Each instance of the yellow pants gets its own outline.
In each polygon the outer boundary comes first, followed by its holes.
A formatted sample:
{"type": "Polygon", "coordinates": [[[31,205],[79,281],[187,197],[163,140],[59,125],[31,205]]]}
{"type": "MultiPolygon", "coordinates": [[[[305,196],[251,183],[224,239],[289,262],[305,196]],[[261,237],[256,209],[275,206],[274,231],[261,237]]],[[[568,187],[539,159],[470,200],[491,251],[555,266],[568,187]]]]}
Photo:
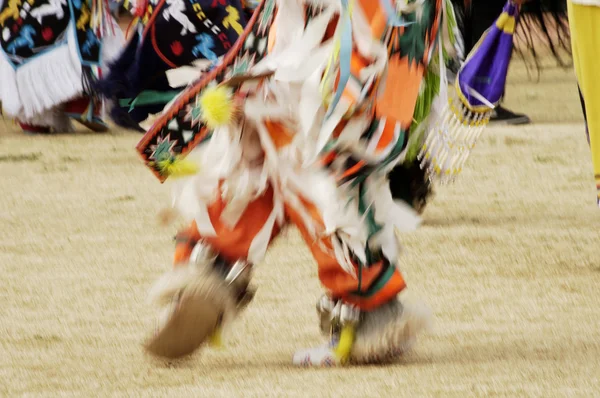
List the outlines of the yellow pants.
{"type": "Polygon", "coordinates": [[[569,0],[568,5],[569,22],[571,33],[572,48],[575,70],[585,104],[585,109],[587,116],[587,125],[597,190],[597,202],[600,206],[600,7],[574,4],[569,0]]]}

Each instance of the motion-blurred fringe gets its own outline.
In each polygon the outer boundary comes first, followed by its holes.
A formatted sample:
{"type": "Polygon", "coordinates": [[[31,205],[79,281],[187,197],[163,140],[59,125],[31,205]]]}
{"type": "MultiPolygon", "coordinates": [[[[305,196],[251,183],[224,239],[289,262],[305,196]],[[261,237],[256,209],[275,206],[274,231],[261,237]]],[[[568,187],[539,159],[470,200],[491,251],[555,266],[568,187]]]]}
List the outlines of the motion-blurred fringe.
{"type": "Polygon", "coordinates": [[[572,66],[571,56],[570,33],[567,12],[567,5],[566,0],[533,0],[524,4],[521,9],[521,15],[515,35],[515,52],[530,66],[529,60],[533,60],[539,77],[539,73],[543,66],[540,62],[542,58],[544,48],[549,49],[559,67],[567,68],[572,66]]]}

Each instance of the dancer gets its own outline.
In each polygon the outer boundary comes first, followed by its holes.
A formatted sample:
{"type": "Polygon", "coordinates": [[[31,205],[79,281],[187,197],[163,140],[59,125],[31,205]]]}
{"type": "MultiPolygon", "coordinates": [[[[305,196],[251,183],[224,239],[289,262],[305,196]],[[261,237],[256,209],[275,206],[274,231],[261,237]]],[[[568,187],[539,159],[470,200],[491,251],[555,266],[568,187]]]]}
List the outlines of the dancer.
{"type": "Polygon", "coordinates": [[[253,297],[249,287],[252,265],[261,262],[273,238],[290,222],[297,226],[315,258],[326,294],[317,303],[321,329],[329,341],[325,346],[298,351],[292,362],[302,366],[334,366],[349,363],[381,362],[393,359],[410,348],[417,334],[428,325],[428,310],[401,302],[397,297],[407,286],[397,264],[399,251],[394,230],[413,230],[419,220],[411,209],[393,200],[386,175],[403,158],[421,85],[426,74],[438,76],[435,96],[442,95],[439,75],[444,73],[444,52],[454,52],[447,16],[447,2],[440,0],[412,1],[385,9],[387,2],[332,0],[263,0],[242,37],[219,66],[178,96],[143,138],[137,148],[159,179],[174,178],[173,209],[191,225],[178,233],[174,269],[158,281],[152,295],[162,308],[161,323],[146,349],[159,356],[176,357],[189,354],[210,339],[253,297]]]}
{"type": "Polygon", "coordinates": [[[75,120],[95,131],[105,131],[107,127],[102,117],[102,103],[91,88],[92,82],[102,75],[106,63],[117,56],[123,43],[122,33],[108,11],[104,9],[102,0],[91,5],[81,0],[57,0],[37,1],[5,0],[0,7],[0,100],[4,114],[17,120],[24,131],[34,133],[55,131],[63,132],[72,130],[71,120],[75,120]]]}

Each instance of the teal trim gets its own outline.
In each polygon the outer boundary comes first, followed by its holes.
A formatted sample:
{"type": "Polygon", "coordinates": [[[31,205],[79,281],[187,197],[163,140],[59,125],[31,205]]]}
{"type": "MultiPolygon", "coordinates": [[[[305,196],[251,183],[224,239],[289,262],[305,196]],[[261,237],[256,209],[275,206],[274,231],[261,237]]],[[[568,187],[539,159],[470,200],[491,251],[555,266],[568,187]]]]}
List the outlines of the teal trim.
{"type": "Polygon", "coordinates": [[[367,298],[372,297],[384,288],[389,282],[393,276],[396,271],[396,267],[390,263],[388,263],[388,267],[380,274],[371,286],[365,291],[361,291],[361,285],[359,289],[350,293],[354,296],[362,298],[367,298]]]}
{"type": "Polygon", "coordinates": [[[129,107],[129,112],[131,112],[136,106],[162,104],[167,104],[182,92],[178,90],[166,91],[157,91],[150,90],[146,91],[142,91],[137,97],[132,100],[131,98],[119,99],[119,107],[129,107]]]}
{"type": "Polygon", "coordinates": [[[380,123],[380,119],[373,119],[373,120],[369,126],[369,127],[362,138],[364,139],[365,138],[369,140],[370,140],[375,132],[378,128],[380,123]]]}
{"type": "Polygon", "coordinates": [[[372,297],[384,288],[389,281],[390,281],[396,270],[394,266],[390,265],[383,274],[366,292],[359,294],[362,297],[372,297]]]}

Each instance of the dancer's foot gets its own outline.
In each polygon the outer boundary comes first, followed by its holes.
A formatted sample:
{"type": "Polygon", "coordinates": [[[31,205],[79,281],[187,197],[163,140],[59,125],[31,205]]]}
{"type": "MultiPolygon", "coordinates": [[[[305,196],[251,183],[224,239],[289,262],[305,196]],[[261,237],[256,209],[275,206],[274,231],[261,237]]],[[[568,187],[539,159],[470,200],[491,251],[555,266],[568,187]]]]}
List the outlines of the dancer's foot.
{"type": "Polygon", "coordinates": [[[165,358],[177,358],[190,355],[206,343],[218,344],[222,327],[237,316],[237,314],[247,306],[254,296],[254,290],[249,287],[251,276],[251,266],[241,260],[232,265],[223,262],[201,243],[197,243],[190,256],[189,263],[179,263],[173,271],[164,275],[155,286],[151,294],[153,300],[160,308],[160,319],[154,335],[145,344],[148,353],[165,358]]]}
{"type": "Polygon", "coordinates": [[[64,112],[67,116],[95,132],[104,132],[108,131],[108,125],[101,119],[101,104],[89,98],[81,97],[67,102],[64,107],[64,112]]]}
{"type": "Polygon", "coordinates": [[[338,343],[336,340],[332,339],[330,343],[318,347],[300,350],[295,353],[293,359],[293,365],[303,367],[334,367],[343,365],[340,357],[336,353],[336,347],[338,343]]]}
{"type": "MultiPolygon", "coordinates": [[[[324,346],[299,351],[294,355],[293,364],[299,366],[326,367],[343,365],[348,363],[353,364],[383,363],[393,360],[410,350],[415,341],[417,334],[428,327],[431,317],[429,310],[424,307],[403,304],[397,299],[395,299],[373,311],[361,313],[358,322],[350,330],[349,325],[341,327],[338,331],[333,333],[330,343],[324,346]],[[349,338],[353,339],[349,345],[348,341],[349,338]]],[[[321,328],[327,327],[327,323],[322,321],[325,314],[321,313],[321,328]]],[[[335,309],[331,314],[335,318],[335,309]]]]}
{"type": "Polygon", "coordinates": [[[154,289],[154,300],[160,306],[159,319],[154,335],[146,342],[145,347],[148,352],[159,357],[173,359],[189,355],[205,344],[210,342],[212,336],[218,335],[223,321],[235,311],[234,302],[227,287],[216,273],[208,269],[197,270],[189,266],[179,268],[161,278],[154,289]]]}
{"type": "Polygon", "coordinates": [[[520,125],[527,124],[531,123],[531,119],[526,115],[513,112],[501,106],[497,106],[493,111],[490,121],[492,123],[499,124],[520,125]]]}

